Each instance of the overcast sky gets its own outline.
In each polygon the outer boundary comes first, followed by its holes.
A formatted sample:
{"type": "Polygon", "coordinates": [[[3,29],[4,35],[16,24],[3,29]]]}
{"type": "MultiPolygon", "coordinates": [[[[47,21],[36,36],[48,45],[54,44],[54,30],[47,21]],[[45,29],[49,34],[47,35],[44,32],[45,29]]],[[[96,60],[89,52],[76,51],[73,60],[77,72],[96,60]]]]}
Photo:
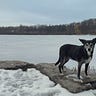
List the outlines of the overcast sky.
{"type": "Polygon", "coordinates": [[[63,24],[75,22],[86,20],[91,18],[95,18],[96,16],[96,0],[0,0],[0,26],[17,25],[21,25],[19,24],[25,25],[42,24],[63,24]]]}

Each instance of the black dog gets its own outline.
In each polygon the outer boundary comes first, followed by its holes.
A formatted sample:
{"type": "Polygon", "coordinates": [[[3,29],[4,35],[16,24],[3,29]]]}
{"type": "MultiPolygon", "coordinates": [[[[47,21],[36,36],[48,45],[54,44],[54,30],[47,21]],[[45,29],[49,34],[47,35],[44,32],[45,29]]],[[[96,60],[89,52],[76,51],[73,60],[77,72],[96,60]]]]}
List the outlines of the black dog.
{"type": "Polygon", "coordinates": [[[92,58],[95,44],[96,42],[96,38],[92,39],[94,40],[87,40],[79,39],[82,43],[84,45],[80,46],[68,44],[64,45],[60,47],[59,56],[59,57],[58,61],[54,64],[57,65],[59,64],[59,67],[58,65],[60,73],[62,73],[63,67],[65,63],[69,61],[69,59],[72,59],[78,62],[78,75],[77,76],[79,80],[80,78],[80,73],[82,64],[85,63],[85,74],[88,75],[87,73],[88,67],[89,64],[92,58]]]}

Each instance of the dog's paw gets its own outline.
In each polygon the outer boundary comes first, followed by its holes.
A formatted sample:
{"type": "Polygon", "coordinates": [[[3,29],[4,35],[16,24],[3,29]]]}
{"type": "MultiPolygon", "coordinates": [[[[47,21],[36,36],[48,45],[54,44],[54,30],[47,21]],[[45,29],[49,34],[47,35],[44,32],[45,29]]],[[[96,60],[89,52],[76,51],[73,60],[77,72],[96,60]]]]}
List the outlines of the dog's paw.
{"type": "Polygon", "coordinates": [[[83,79],[79,78],[81,79],[75,77],[73,78],[69,78],[75,82],[83,83],[83,79]]]}
{"type": "Polygon", "coordinates": [[[79,78],[76,79],[75,77],[74,81],[77,82],[83,83],[82,79],[77,79],[79,78]]]}
{"type": "Polygon", "coordinates": [[[80,79],[83,79],[82,75],[81,77],[80,75],[80,79]]]}
{"type": "Polygon", "coordinates": [[[66,72],[68,70],[65,68],[64,67],[63,72],[66,72]]]}
{"type": "Polygon", "coordinates": [[[87,78],[91,78],[91,76],[89,75],[84,76],[87,78]]]}
{"type": "Polygon", "coordinates": [[[61,73],[60,72],[60,76],[63,76],[65,74],[61,73]]]}

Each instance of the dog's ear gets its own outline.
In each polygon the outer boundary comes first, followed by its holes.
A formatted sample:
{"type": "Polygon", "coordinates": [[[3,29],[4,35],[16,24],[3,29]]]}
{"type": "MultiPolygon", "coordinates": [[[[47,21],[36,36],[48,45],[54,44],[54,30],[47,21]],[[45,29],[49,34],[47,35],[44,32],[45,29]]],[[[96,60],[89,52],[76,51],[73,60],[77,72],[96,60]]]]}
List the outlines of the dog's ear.
{"type": "Polygon", "coordinates": [[[83,39],[79,39],[84,45],[86,42],[87,41],[83,39]]]}
{"type": "Polygon", "coordinates": [[[96,43],[96,38],[95,38],[91,41],[94,43],[96,43]]]}

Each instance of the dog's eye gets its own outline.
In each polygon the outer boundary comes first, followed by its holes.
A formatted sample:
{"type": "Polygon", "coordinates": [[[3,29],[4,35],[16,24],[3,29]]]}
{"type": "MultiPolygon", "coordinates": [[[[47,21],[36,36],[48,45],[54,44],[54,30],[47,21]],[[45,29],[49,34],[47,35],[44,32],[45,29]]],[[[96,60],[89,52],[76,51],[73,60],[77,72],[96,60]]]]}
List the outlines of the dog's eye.
{"type": "Polygon", "coordinates": [[[86,43],[86,46],[88,46],[88,43],[86,43]]]}
{"type": "Polygon", "coordinates": [[[90,47],[94,46],[92,45],[91,43],[90,47]]]}

